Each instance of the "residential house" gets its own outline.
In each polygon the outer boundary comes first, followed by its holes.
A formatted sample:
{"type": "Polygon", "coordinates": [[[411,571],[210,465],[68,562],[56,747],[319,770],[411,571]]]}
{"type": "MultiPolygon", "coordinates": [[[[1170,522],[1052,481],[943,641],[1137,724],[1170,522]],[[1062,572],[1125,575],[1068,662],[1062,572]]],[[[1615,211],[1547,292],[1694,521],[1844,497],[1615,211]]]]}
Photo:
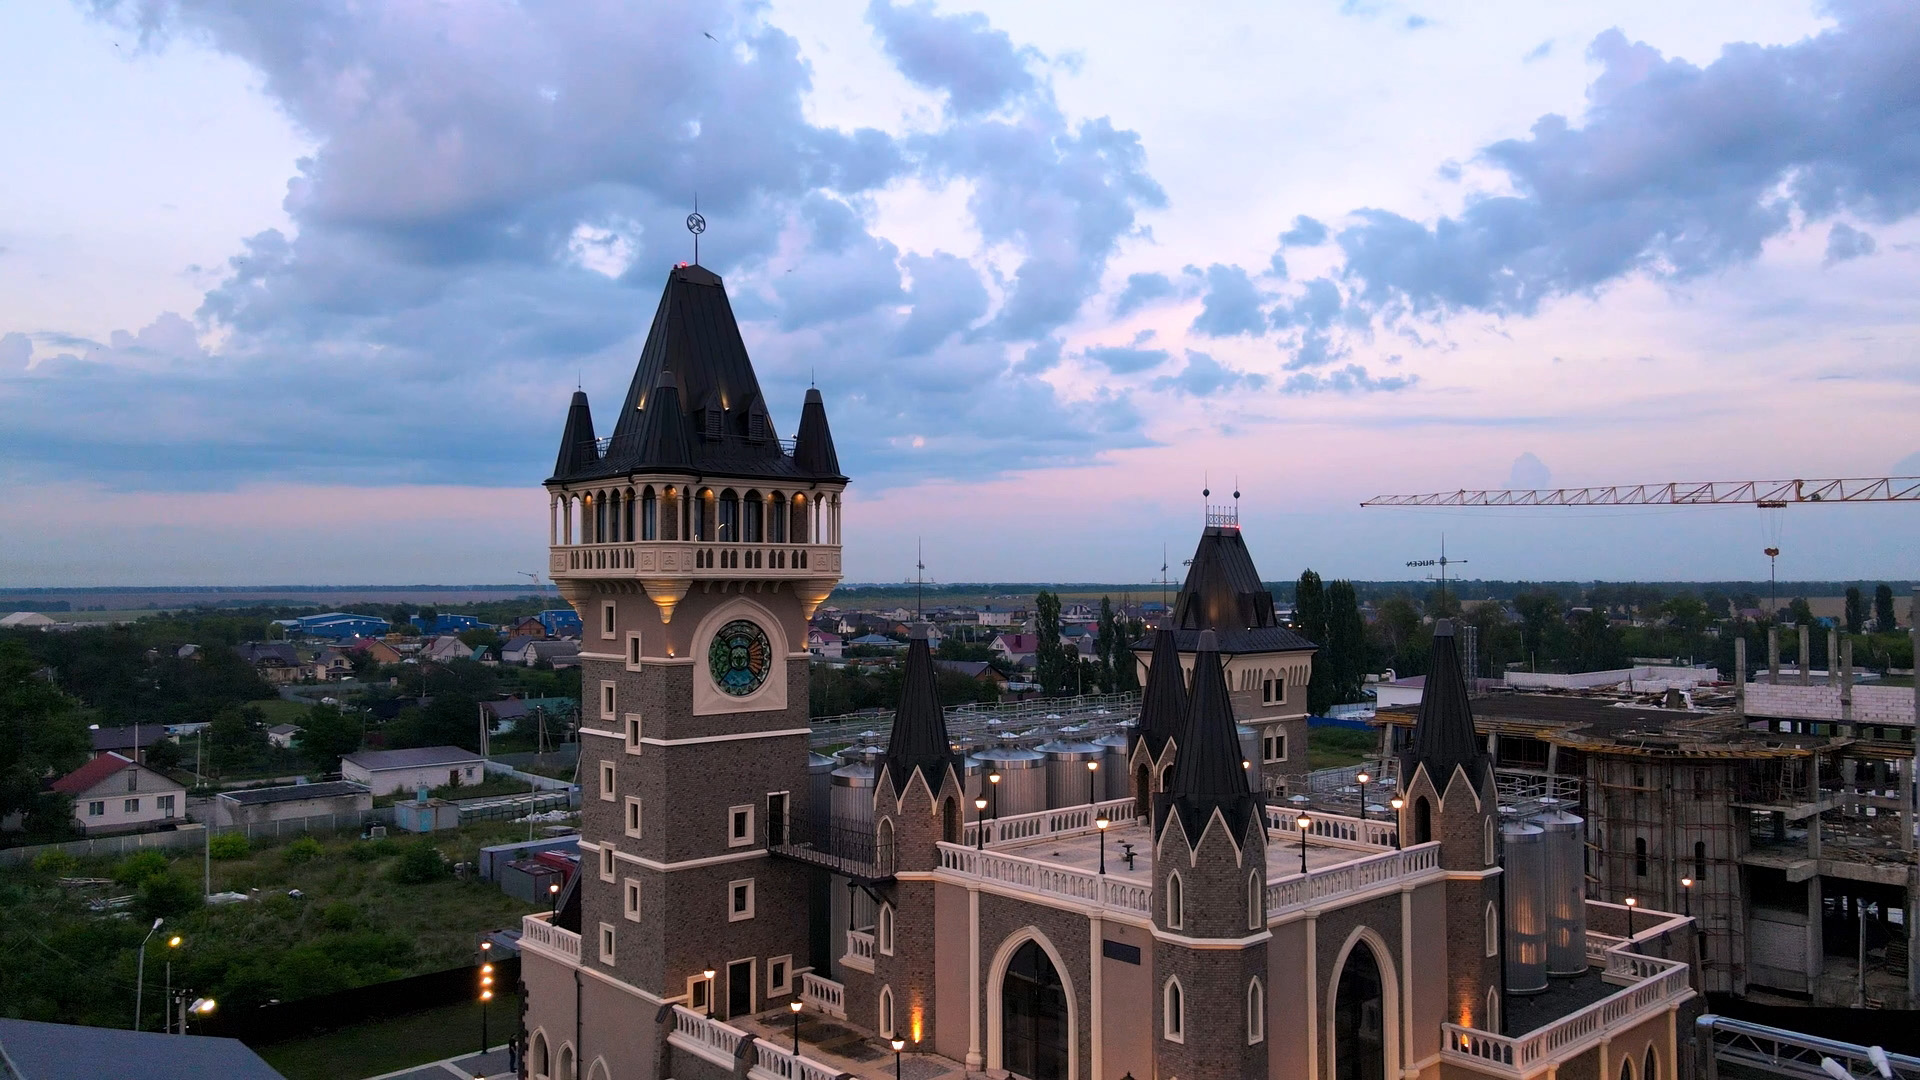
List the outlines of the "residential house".
{"type": "Polygon", "coordinates": [[[98,1077],[112,1077],[116,1080],[176,1080],[181,1077],[216,1077],[222,1080],[285,1080],[247,1045],[235,1039],[0,1018],[0,1061],[9,1080],[91,1080],[98,1077]]]}
{"type": "Polygon", "coordinates": [[[268,728],[267,733],[268,739],[271,745],[285,749],[291,748],[295,737],[300,730],[298,726],[291,724],[278,724],[268,728]]]}
{"type": "Polygon", "coordinates": [[[411,792],[420,787],[435,788],[451,784],[478,784],[484,779],[484,762],[478,754],[451,745],[410,749],[361,751],[341,758],[341,772],[344,780],[364,785],[376,796],[411,792]]]}
{"type": "Polygon", "coordinates": [[[902,643],[892,638],[877,634],[866,634],[852,639],[844,643],[849,647],[868,648],[880,648],[892,650],[900,649],[905,647],[902,643]]]}
{"type": "Polygon", "coordinates": [[[530,723],[542,718],[551,730],[558,731],[570,727],[577,707],[576,701],[569,697],[521,698],[516,697],[480,703],[481,718],[488,722],[491,732],[506,733],[516,730],[523,721],[530,723]]]}
{"type": "Polygon", "coordinates": [[[534,644],[539,641],[545,640],[544,636],[539,637],[529,636],[517,636],[508,639],[500,648],[500,659],[502,663],[515,666],[530,666],[528,657],[534,644]]]}
{"type": "Polygon", "coordinates": [[[1033,634],[1003,633],[995,636],[990,643],[990,648],[999,656],[1016,668],[1029,668],[1033,666],[1038,646],[1038,636],[1033,634]]]}
{"type": "Polygon", "coordinates": [[[576,639],[538,641],[530,643],[524,658],[525,666],[536,667],[544,664],[556,670],[561,670],[579,666],[580,642],[576,639]]]}
{"type": "Polygon", "coordinates": [[[982,682],[992,684],[1003,692],[1008,687],[1009,681],[1006,676],[996,670],[986,661],[936,660],[933,664],[937,670],[961,675],[982,682]]]}
{"type": "Polygon", "coordinates": [[[350,678],[353,674],[352,658],[348,653],[338,648],[330,647],[316,657],[312,664],[313,677],[318,681],[330,681],[350,678]]]}
{"type": "Polygon", "coordinates": [[[377,665],[390,665],[400,663],[403,658],[402,653],[393,645],[378,639],[364,639],[353,647],[369,660],[377,665]]]}
{"type": "Polygon", "coordinates": [[[1024,610],[1018,610],[987,604],[979,608],[976,613],[979,624],[993,626],[1016,626],[1025,619],[1024,610]]]}
{"type": "Polygon", "coordinates": [[[509,626],[506,635],[509,639],[524,638],[546,639],[550,636],[545,625],[538,616],[529,615],[517,618],[509,626]]]}
{"type": "Polygon", "coordinates": [[[53,783],[53,790],[72,796],[75,825],[88,834],[135,831],[184,821],[185,786],[119,753],[104,753],[53,783]]]}
{"type": "Polygon", "coordinates": [[[302,673],[301,660],[293,645],[285,642],[256,642],[235,646],[235,651],[271,684],[279,685],[296,682],[302,673]]]}
{"type": "Polygon", "coordinates": [[[442,635],[423,645],[418,655],[421,660],[442,663],[448,663],[454,660],[472,660],[472,648],[453,635],[442,635]]]}
{"type": "Polygon", "coordinates": [[[818,629],[810,629],[808,633],[808,650],[813,656],[829,659],[840,659],[843,655],[843,638],[838,634],[818,629]]]}
{"type": "Polygon", "coordinates": [[[171,737],[165,725],[156,724],[90,729],[93,756],[97,757],[109,753],[117,753],[128,758],[145,763],[148,748],[171,737]]]}
{"type": "Polygon", "coordinates": [[[210,802],[212,824],[219,826],[243,826],[327,816],[350,822],[366,818],[372,811],[372,793],[366,785],[348,781],[332,781],[320,783],[276,786],[224,792],[210,802]]]}

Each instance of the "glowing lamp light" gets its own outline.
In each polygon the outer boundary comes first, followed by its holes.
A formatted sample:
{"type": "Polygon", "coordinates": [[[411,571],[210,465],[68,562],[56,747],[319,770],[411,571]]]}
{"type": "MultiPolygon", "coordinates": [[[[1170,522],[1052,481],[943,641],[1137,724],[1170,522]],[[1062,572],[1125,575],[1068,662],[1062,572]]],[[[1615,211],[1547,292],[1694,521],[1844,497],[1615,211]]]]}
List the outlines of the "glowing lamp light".
{"type": "Polygon", "coordinates": [[[792,1013],[797,1015],[803,1011],[803,1003],[797,1000],[789,1002],[789,1008],[792,1013]]]}
{"type": "Polygon", "coordinates": [[[890,1048],[897,1053],[904,1050],[906,1043],[904,1039],[895,1038],[890,1041],[890,1048]]]}

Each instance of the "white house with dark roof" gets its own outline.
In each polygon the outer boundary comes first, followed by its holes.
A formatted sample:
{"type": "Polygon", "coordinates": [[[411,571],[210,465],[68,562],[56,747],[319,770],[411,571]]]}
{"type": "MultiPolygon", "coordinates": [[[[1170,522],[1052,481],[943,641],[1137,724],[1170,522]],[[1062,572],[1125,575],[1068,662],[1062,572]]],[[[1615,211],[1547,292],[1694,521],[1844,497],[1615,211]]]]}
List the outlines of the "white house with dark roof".
{"type": "Polygon", "coordinates": [[[361,751],[341,758],[341,772],[344,780],[364,785],[376,796],[397,793],[410,793],[423,786],[430,789],[452,784],[479,784],[484,778],[484,759],[478,754],[451,745],[410,749],[361,751]]]}
{"type": "Polygon", "coordinates": [[[145,829],[185,820],[185,786],[114,751],[100,755],[53,783],[53,790],[72,796],[74,824],[89,834],[145,829]]]}

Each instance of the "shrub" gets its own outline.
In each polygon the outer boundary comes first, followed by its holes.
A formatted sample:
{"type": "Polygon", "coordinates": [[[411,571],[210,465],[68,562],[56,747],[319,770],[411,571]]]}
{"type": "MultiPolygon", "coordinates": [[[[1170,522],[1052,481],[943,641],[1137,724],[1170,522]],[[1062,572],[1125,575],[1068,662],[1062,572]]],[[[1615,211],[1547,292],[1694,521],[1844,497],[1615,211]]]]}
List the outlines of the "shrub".
{"type": "Polygon", "coordinates": [[[112,877],[117,884],[130,887],[139,885],[153,875],[166,872],[168,864],[165,855],[157,851],[141,851],[122,860],[113,868],[112,877]]]}
{"type": "Polygon", "coordinates": [[[250,844],[247,837],[240,833],[227,833],[213,836],[209,842],[210,855],[213,859],[228,860],[243,858],[250,853],[250,844]]]}
{"type": "Polygon", "coordinates": [[[381,838],[362,841],[349,848],[349,855],[357,861],[370,862],[399,853],[399,846],[391,838],[381,838]]]}
{"type": "Polygon", "coordinates": [[[63,877],[72,875],[78,866],[77,857],[63,851],[53,850],[42,853],[34,859],[32,866],[35,871],[44,874],[63,877]]]}
{"type": "Polygon", "coordinates": [[[302,836],[291,842],[284,851],[283,856],[288,865],[299,865],[310,862],[324,854],[324,849],[319,841],[309,836],[302,836]]]}
{"type": "Polygon", "coordinates": [[[390,872],[394,881],[405,884],[418,884],[432,882],[448,876],[449,869],[445,860],[438,850],[425,840],[406,848],[390,872]]]}
{"type": "Polygon", "coordinates": [[[136,907],[144,918],[161,918],[185,913],[201,906],[202,900],[198,889],[181,875],[165,870],[148,876],[142,881],[137,891],[136,907]]]}
{"type": "Polygon", "coordinates": [[[351,903],[344,901],[337,901],[327,905],[323,910],[321,916],[322,923],[330,930],[344,931],[352,929],[359,920],[359,912],[351,903]]]}

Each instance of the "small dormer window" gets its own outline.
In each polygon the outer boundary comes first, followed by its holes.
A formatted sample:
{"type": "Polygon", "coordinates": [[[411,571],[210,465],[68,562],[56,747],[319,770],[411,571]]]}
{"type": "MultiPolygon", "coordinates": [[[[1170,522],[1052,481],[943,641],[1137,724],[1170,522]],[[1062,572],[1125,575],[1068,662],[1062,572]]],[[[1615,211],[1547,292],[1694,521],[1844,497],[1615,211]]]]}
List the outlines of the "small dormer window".
{"type": "Polygon", "coordinates": [[[706,437],[714,439],[720,438],[722,434],[722,411],[714,408],[709,408],[704,411],[704,430],[706,437]]]}
{"type": "Polygon", "coordinates": [[[767,438],[767,416],[763,413],[755,412],[749,415],[749,438],[756,442],[763,441],[767,438]]]}

